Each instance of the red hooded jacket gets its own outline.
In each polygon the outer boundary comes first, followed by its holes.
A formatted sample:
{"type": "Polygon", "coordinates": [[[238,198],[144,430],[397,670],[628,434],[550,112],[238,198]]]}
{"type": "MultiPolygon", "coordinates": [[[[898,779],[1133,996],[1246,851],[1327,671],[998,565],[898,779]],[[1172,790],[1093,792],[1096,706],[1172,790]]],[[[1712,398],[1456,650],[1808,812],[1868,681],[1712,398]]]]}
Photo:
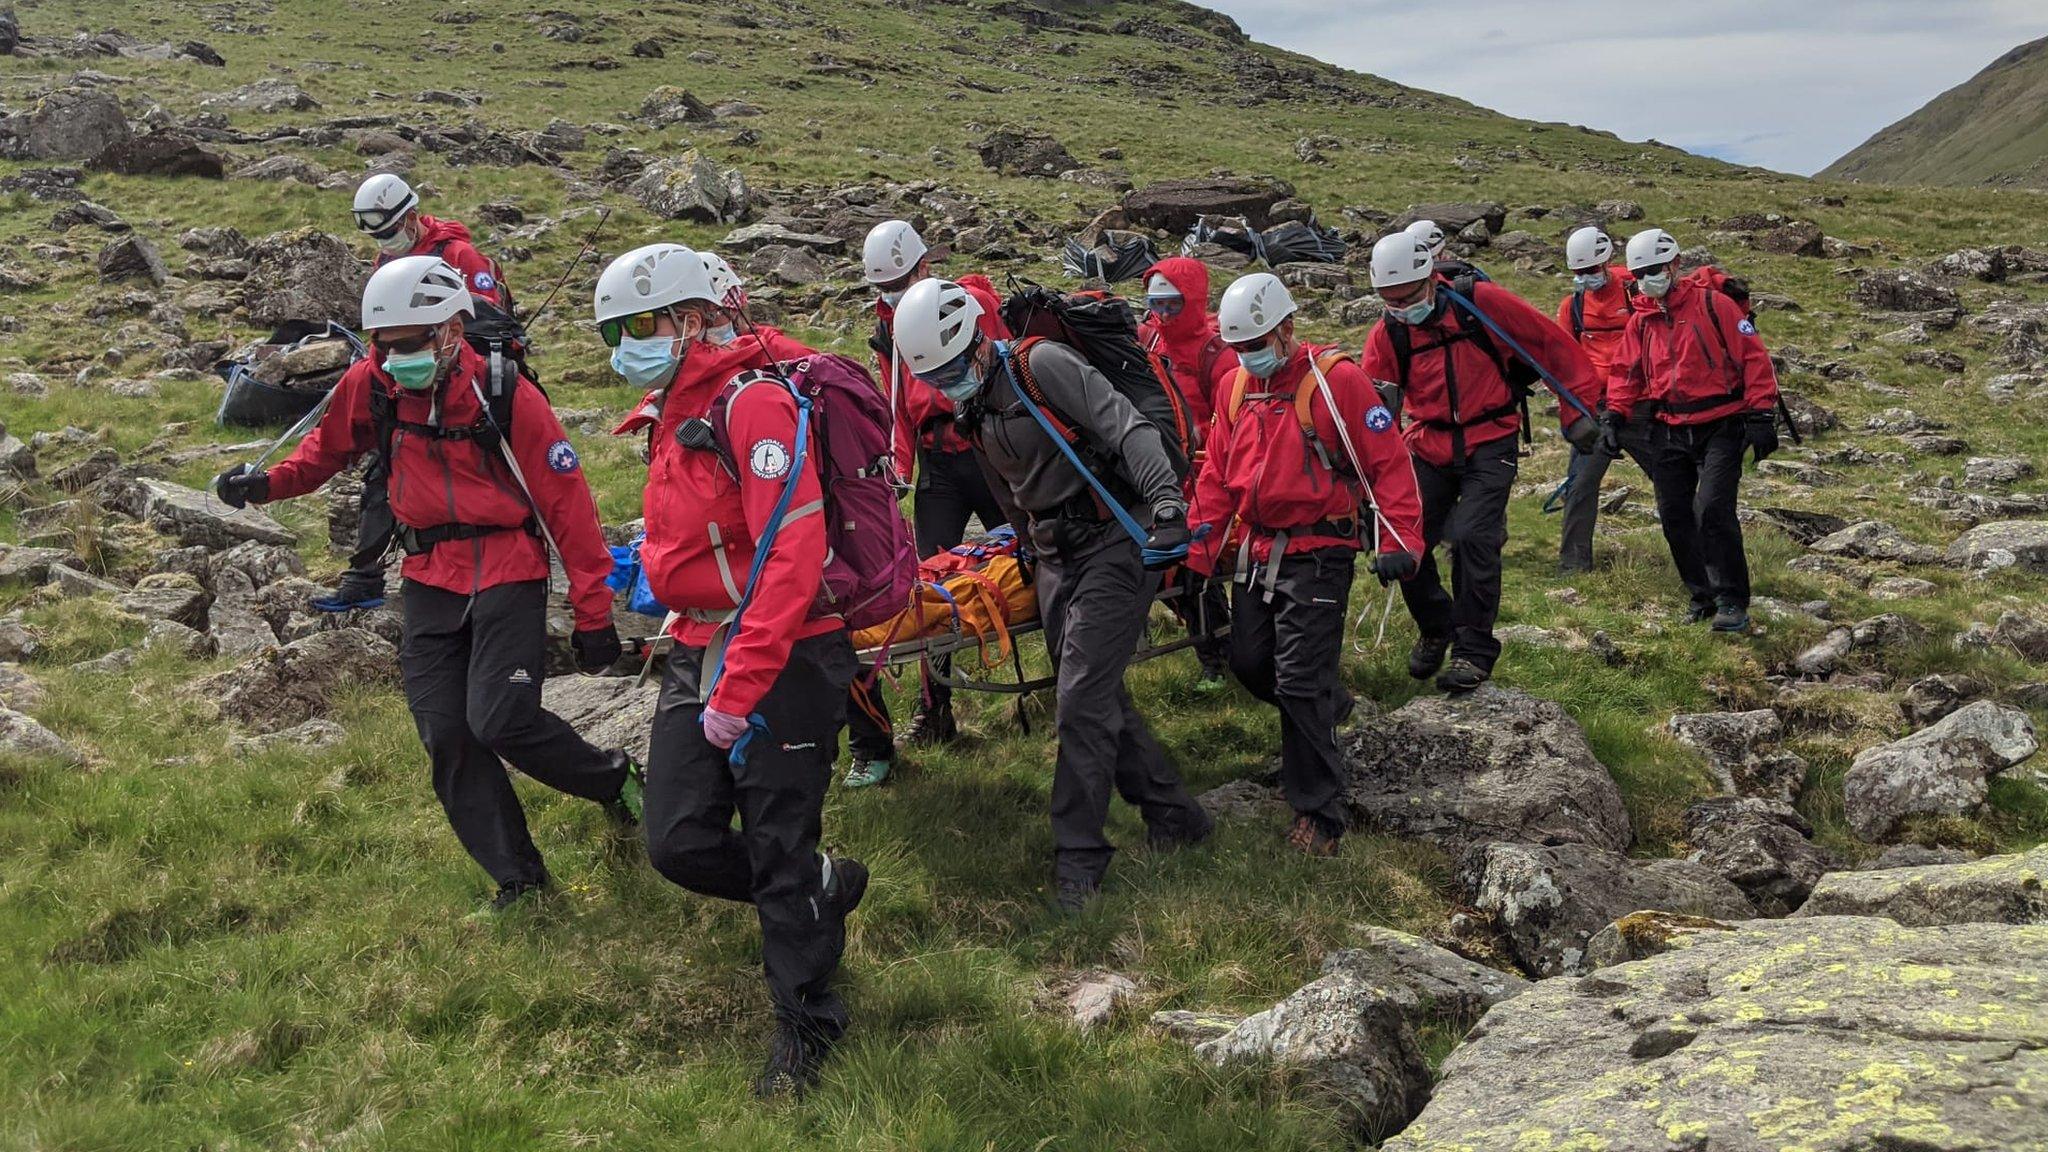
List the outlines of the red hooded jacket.
{"type": "MultiPolygon", "coordinates": [[[[510,445],[544,523],[561,550],[578,631],[602,628],[610,622],[613,595],[604,582],[613,565],[579,460],[545,395],[522,377],[513,400],[510,445]]],[[[481,357],[464,342],[449,376],[431,392],[403,390],[371,359],[358,362],[336,384],[330,409],[290,456],[268,471],[269,498],[282,500],[314,490],[358,456],[379,447],[369,401],[372,388],[394,398],[396,419],[402,424],[429,424],[437,396],[441,428],[456,429],[479,423],[484,410],[473,383],[481,385],[486,370],[481,357]]],[[[456,524],[519,528],[536,514],[496,448],[487,452],[471,439],[440,439],[399,427],[392,432],[389,486],[391,509],[398,523],[420,529],[456,524]]],[[[425,553],[405,557],[403,578],[461,594],[513,582],[548,579],[549,563],[542,539],[515,529],[441,543],[425,553]]]]}
{"type": "MultiPolygon", "coordinates": [[[[894,455],[898,471],[906,484],[915,478],[916,447],[924,447],[952,453],[968,451],[972,447],[953,425],[954,404],[943,393],[913,376],[906,367],[893,382],[892,307],[879,299],[875,302],[878,379],[884,389],[894,389],[894,455]]],[[[979,274],[964,276],[957,281],[983,308],[976,327],[987,339],[1008,340],[1012,336],[1000,317],[1000,303],[991,281],[979,274]]]]}
{"type": "MultiPolygon", "coordinates": [[[[419,218],[422,229],[419,239],[403,256],[436,255],[461,273],[472,295],[503,309],[508,294],[503,283],[501,270],[496,262],[484,256],[474,245],[473,238],[467,227],[458,221],[439,219],[422,213],[419,218]]],[[[377,267],[400,256],[380,254],[372,266],[377,267]]]]}
{"type": "MultiPolygon", "coordinates": [[[[735,468],[729,468],[721,452],[683,447],[675,433],[684,420],[708,416],[713,402],[735,375],[773,361],[802,359],[814,352],[770,327],[743,332],[725,348],[694,344],[664,394],[650,393],[644,419],[629,419],[621,433],[654,424],[644,501],[645,533],[641,556],[652,594],[680,615],[669,631],[682,644],[705,648],[739,601],[754,560],[755,543],[770,525],[793,456],[797,409],[786,388],[764,385],[747,387],[734,398],[727,422],[735,468]]],[[[798,474],[788,517],[776,538],[739,633],[727,638],[722,676],[708,706],[742,717],[752,712],[780,674],[795,640],[840,630],[844,620],[819,612],[818,596],[827,548],[818,471],[811,465],[798,474]]]]}
{"type": "Polygon", "coordinates": [[[1655,418],[1669,425],[1705,424],[1740,413],[1772,411],[1778,399],[1778,386],[1770,356],[1740,306],[1727,296],[1688,278],[1678,280],[1660,301],[1639,292],[1633,299],[1633,311],[1607,384],[1607,406],[1629,418],[1639,405],[1653,405],[1655,418]]]}
{"type": "Polygon", "coordinates": [[[1185,302],[1181,312],[1169,319],[1148,313],[1139,325],[1140,342],[1149,350],[1157,350],[1166,356],[1195,428],[1207,428],[1220,396],[1225,396],[1238,367],[1238,356],[1221,340],[1215,315],[1209,309],[1209,272],[1199,260],[1183,257],[1170,257],[1159,261],[1146,271],[1146,278],[1156,274],[1171,282],[1181,293],[1185,302]]]}
{"type": "Polygon", "coordinates": [[[1188,566],[1206,576],[1248,537],[1254,562],[1267,562],[1277,531],[1289,531],[1286,554],[1336,546],[1357,548],[1357,536],[1312,531],[1318,525],[1370,514],[1361,509],[1362,493],[1336,422],[1340,417],[1390,531],[1375,523],[1359,527],[1377,535],[1380,552],[1422,551],[1421,509],[1412,462],[1392,414],[1382,404],[1365,372],[1348,357],[1330,366],[1325,375],[1338,412],[1333,413],[1320,395],[1311,396],[1309,412],[1316,430],[1313,443],[1301,425],[1296,406],[1299,389],[1318,389],[1311,363],[1330,347],[1302,344],[1269,382],[1246,378],[1243,402],[1233,420],[1230,407],[1238,373],[1220,391],[1188,517],[1191,527],[1210,526],[1210,534],[1192,547],[1188,566]]]}
{"type": "MultiPolygon", "coordinates": [[[[1449,301],[1446,281],[1439,280],[1435,314],[1410,331],[1412,353],[1406,374],[1402,373],[1387,326],[1400,322],[1382,318],[1366,337],[1362,366],[1375,381],[1390,381],[1402,386],[1406,441],[1417,458],[1440,468],[1452,465],[1460,430],[1466,454],[1479,446],[1515,435],[1522,425],[1511,386],[1501,367],[1515,356],[1506,343],[1491,335],[1500,360],[1493,359],[1471,333],[1484,330],[1479,322],[1449,301]]],[[[1512,292],[1488,281],[1474,284],[1471,301],[1559,380],[1563,387],[1582,402],[1597,398],[1598,388],[1590,361],[1569,334],[1512,292]]],[[[1581,418],[1576,410],[1560,402],[1560,421],[1567,426],[1581,418]]]]}
{"type": "MultiPolygon", "coordinates": [[[[1597,290],[1567,294],[1560,302],[1557,324],[1576,339],[1595,369],[1595,396],[1583,397],[1591,402],[1604,398],[1605,382],[1630,315],[1629,295],[1635,277],[1621,265],[1606,267],[1607,283],[1597,290]],[[1574,318],[1574,304],[1583,295],[1579,317],[1574,318]]],[[[1596,412],[1601,405],[1592,402],[1596,412]]]]}

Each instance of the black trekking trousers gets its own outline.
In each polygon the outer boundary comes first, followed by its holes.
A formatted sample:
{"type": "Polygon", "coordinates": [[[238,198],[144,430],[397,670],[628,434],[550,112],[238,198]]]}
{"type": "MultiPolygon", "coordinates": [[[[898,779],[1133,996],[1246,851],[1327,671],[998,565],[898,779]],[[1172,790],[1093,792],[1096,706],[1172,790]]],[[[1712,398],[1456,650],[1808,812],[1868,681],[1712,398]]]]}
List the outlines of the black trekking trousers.
{"type": "Polygon", "coordinates": [[[563,720],[541,707],[545,650],[546,581],[524,581],[483,588],[471,596],[407,580],[404,585],[403,633],[400,661],[409,705],[432,766],[433,787],[461,844],[498,885],[544,880],[547,869],[528,832],[522,808],[504,764],[558,791],[601,803],[617,799],[626,780],[626,755],[593,747],[563,720]]]}
{"type": "MultiPolygon", "coordinates": [[[[1571,478],[1571,487],[1563,503],[1559,563],[1560,572],[1588,571],[1594,566],[1594,538],[1600,504],[1601,486],[1611,465],[1616,459],[1597,444],[1590,453],[1572,447],[1568,474],[1571,478]]],[[[1653,464],[1650,442],[1652,420],[1640,416],[1623,426],[1620,439],[1623,452],[1633,460],[1646,476],[1650,476],[1653,464]]]]}
{"type": "Polygon", "coordinates": [[[1737,507],[1742,461],[1748,445],[1743,414],[1697,425],[1671,425],[1660,422],[1651,430],[1653,482],[1662,529],[1676,566],[1694,605],[1704,609],[1724,605],[1747,609],[1751,595],[1750,579],[1737,507]]]}
{"type": "Polygon", "coordinates": [[[362,478],[362,490],[359,500],[360,518],[355,545],[341,583],[359,582],[383,587],[385,579],[385,558],[398,526],[389,501],[389,464],[382,452],[371,453],[362,478]]]}
{"type": "Polygon", "coordinates": [[[1423,513],[1424,553],[1417,575],[1399,585],[1407,608],[1422,635],[1451,639],[1451,655],[1468,660],[1490,673],[1502,649],[1493,632],[1501,595],[1502,555],[1507,538],[1506,507],[1519,467],[1517,442],[1511,435],[1475,448],[1462,463],[1440,468],[1416,456],[1414,464],[1423,513]],[[1445,592],[1433,551],[1440,542],[1451,549],[1452,591],[1445,592]]]}
{"type": "Polygon", "coordinates": [[[767,732],[755,732],[745,750],[745,764],[733,764],[729,752],[708,742],[701,727],[703,649],[677,647],[668,660],[653,726],[644,800],[644,825],[650,862],[668,880],[701,895],[754,905],[760,923],[764,972],[778,1020],[836,1040],[847,1024],[846,1008],[831,987],[844,947],[843,921],[826,905],[819,848],[822,810],[856,659],[844,630],[796,641],[780,674],[755,709],[767,724],[767,732]]]}
{"type": "Polygon", "coordinates": [[[1124,673],[1144,632],[1160,576],[1144,569],[1137,545],[1110,523],[1087,545],[1039,558],[1036,586],[1047,648],[1055,670],[1057,747],[1051,801],[1056,877],[1098,885],[1115,851],[1104,830],[1112,790],[1140,810],[1151,833],[1166,838],[1191,838],[1207,826],[1208,817],[1186,791],[1179,776],[1136,709],[1124,683],[1124,673]]]}
{"type": "MultiPolygon", "coordinates": [[[[913,504],[913,530],[920,561],[963,542],[970,518],[978,519],[986,530],[1009,522],[992,493],[972,450],[955,453],[920,447],[918,475],[913,504]]],[[[848,700],[848,745],[850,756],[862,759],[888,759],[893,753],[893,725],[879,680],[865,694],[876,715],[870,716],[857,698],[848,700]]],[[[921,669],[923,708],[941,713],[950,712],[952,691],[929,673],[945,674],[951,665],[949,659],[942,658],[921,669]]]]}
{"type": "Polygon", "coordinates": [[[1326,835],[1342,835],[1347,822],[1342,800],[1345,762],[1336,744],[1335,729],[1353,701],[1339,674],[1348,600],[1353,581],[1356,549],[1330,547],[1280,557],[1269,591],[1265,568],[1254,568],[1247,583],[1235,584],[1230,653],[1231,672],[1253,696],[1278,708],[1280,718],[1282,790],[1295,813],[1314,817],[1326,835]]]}

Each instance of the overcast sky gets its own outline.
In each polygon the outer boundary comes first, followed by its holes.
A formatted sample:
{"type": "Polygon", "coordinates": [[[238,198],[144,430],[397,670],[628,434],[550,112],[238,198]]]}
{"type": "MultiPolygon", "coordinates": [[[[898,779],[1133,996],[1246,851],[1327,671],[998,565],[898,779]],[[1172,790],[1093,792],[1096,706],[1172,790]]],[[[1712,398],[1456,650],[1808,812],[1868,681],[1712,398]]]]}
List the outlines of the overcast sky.
{"type": "Polygon", "coordinates": [[[1255,39],[1413,86],[1439,91],[1520,117],[1583,124],[1636,140],[1653,137],[1695,152],[1808,175],[2020,44],[2048,34],[2048,0],[1717,0],[1716,4],[1627,0],[1463,0],[1449,5],[1406,0],[1199,0],[1232,15],[1255,39]]]}

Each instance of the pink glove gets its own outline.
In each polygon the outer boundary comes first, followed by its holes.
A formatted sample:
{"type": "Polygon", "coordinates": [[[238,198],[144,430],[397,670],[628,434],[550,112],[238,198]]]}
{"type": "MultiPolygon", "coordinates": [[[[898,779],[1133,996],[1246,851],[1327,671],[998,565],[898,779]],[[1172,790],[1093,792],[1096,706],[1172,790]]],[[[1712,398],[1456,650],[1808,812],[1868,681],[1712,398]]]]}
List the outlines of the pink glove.
{"type": "Polygon", "coordinates": [[[701,723],[707,740],[715,746],[728,749],[748,731],[749,725],[747,718],[724,713],[706,706],[701,715],[701,723]]]}

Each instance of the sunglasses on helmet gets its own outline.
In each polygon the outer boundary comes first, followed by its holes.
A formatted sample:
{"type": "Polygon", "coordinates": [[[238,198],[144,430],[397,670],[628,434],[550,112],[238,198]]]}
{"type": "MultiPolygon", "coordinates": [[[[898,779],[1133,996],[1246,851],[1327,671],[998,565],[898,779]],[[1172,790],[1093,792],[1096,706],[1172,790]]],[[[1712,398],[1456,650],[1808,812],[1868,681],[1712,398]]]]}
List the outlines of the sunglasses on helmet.
{"type": "Polygon", "coordinates": [[[603,321],[599,325],[599,334],[607,347],[618,348],[623,338],[646,339],[656,335],[659,319],[666,313],[658,310],[639,313],[603,321]]]}

